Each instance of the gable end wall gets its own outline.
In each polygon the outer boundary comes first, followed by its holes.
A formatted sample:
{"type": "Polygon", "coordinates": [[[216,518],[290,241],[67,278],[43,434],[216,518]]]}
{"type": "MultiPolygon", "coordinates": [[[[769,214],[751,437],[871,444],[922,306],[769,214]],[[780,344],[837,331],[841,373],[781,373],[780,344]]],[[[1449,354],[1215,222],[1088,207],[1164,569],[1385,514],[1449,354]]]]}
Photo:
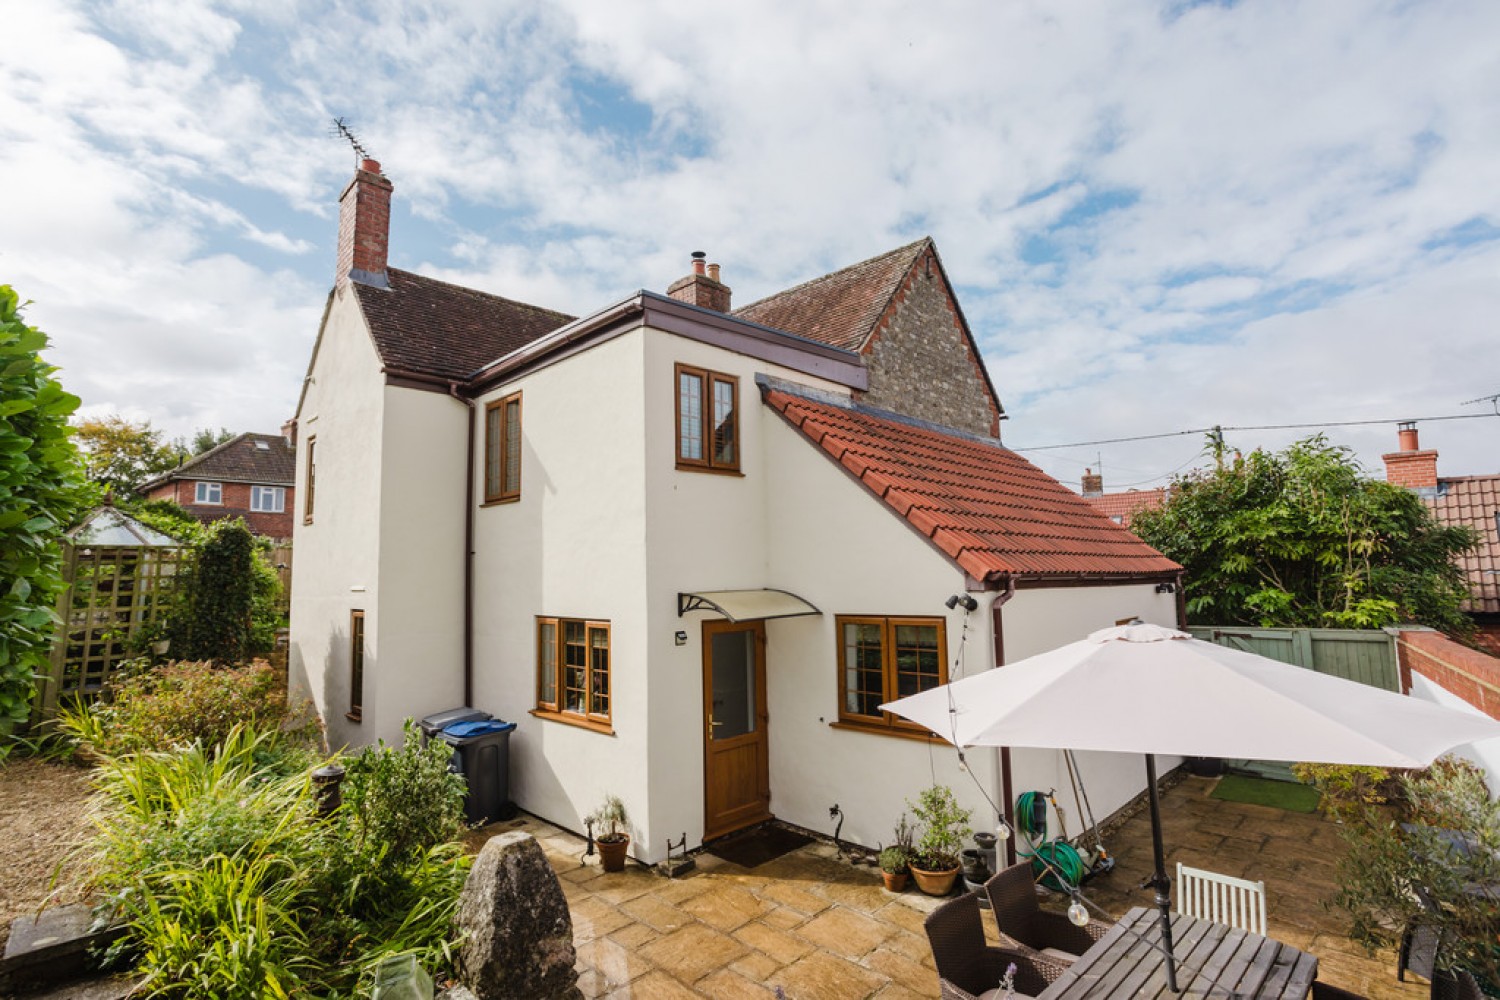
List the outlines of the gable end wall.
{"type": "Polygon", "coordinates": [[[940,267],[930,252],[914,263],[865,347],[869,374],[869,389],[860,396],[862,402],[954,428],[989,436],[998,436],[998,417],[980,361],[971,348],[961,317],[945,285],[940,267]]]}

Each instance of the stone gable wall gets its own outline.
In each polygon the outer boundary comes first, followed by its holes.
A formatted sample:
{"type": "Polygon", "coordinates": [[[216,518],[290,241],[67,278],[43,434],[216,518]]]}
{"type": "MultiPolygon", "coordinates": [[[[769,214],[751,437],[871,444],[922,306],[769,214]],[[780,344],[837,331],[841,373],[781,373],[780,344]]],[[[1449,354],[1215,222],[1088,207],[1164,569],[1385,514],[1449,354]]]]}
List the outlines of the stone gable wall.
{"type": "Polygon", "coordinates": [[[867,347],[869,389],[861,395],[861,402],[935,423],[983,435],[998,436],[998,413],[993,403],[978,357],[969,348],[960,317],[947,292],[938,263],[929,257],[919,260],[910,272],[867,347]]]}

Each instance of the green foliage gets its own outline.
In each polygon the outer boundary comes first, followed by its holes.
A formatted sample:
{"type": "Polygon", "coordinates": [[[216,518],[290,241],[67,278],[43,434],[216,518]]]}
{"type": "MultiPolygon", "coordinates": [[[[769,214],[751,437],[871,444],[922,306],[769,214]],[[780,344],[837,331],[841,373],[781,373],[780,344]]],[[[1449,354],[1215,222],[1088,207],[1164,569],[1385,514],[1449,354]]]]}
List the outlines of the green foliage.
{"type": "Polygon", "coordinates": [[[255,540],[241,519],[215,521],[205,529],[202,537],[194,546],[192,565],[180,583],[178,601],[167,624],[174,655],[188,659],[211,660],[220,664],[242,662],[251,650],[257,581],[256,576],[255,540]]]}
{"type": "Polygon", "coordinates": [[[1400,778],[1402,810],[1394,815],[1389,808],[1371,804],[1356,804],[1342,831],[1350,849],[1337,866],[1340,886],[1332,902],[1351,918],[1351,936],[1371,949],[1395,946],[1404,928],[1414,921],[1437,927],[1443,936],[1437,964],[1443,969],[1464,969],[1493,985],[1500,985],[1500,900],[1493,887],[1500,884],[1500,802],[1492,801],[1480,770],[1446,757],[1427,771],[1400,778]],[[1416,891],[1423,892],[1434,905],[1423,907],[1416,891]],[[1454,847],[1458,837],[1467,842],[1466,851],[1454,847]]]}
{"type": "Polygon", "coordinates": [[[970,810],[960,809],[952,790],[946,786],[934,785],[922,790],[916,803],[908,802],[921,832],[916,842],[914,860],[923,870],[947,870],[958,866],[963,841],[970,833],[970,810]]]}
{"type": "Polygon", "coordinates": [[[164,751],[181,744],[199,743],[210,747],[222,742],[237,725],[279,734],[277,739],[290,747],[313,745],[316,734],[305,727],[293,733],[280,735],[290,716],[286,692],[279,673],[263,660],[240,667],[218,668],[211,663],[182,661],[147,669],[141,662],[116,676],[112,700],[87,706],[66,706],[60,716],[63,727],[92,753],[110,757],[140,751],[164,751]]]}
{"type": "Polygon", "coordinates": [[[132,932],[126,946],[136,952],[150,995],[175,998],[315,996],[368,996],[376,963],[394,953],[413,953],[429,970],[451,970],[456,940],[453,919],[471,860],[450,839],[424,842],[458,825],[416,822],[426,833],[392,845],[375,838],[422,806],[409,796],[433,794],[450,806],[456,791],[450,782],[433,783],[426,752],[366,751],[354,798],[329,819],[318,817],[308,768],[286,773],[263,763],[278,739],[274,731],[236,727],[216,746],[197,743],[168,750],[104,756],[99,769],[98,831],[88,848],[93,884],[120,908],[132,932]],[[373,828],[365,814],[382,817],[373,828]]]}
{"type": "Polygon", "coordinates": [[[393,860],[400,863],[456,836],[463,828],[464,779],[447,769],[453,749],[439,739],[422,748],[418,727],[409,719],[404,726],[403,745],[392,749],[382,744],[367,748],[347,762],[344,788],[345,816],[354,841],[363,851],[382,850],[393,860]]]}
{"type": "Polygon", "coordinates": [[[1478,540],[1470,529],[1440,525],[1417,495],[1394,485],[1365,478],[1348,450],[1315,435],[1276,453],[1260,451],[1210,471],[1198,471],[1176,482],[1160,510],[1139,512],[1132,521],[1132,531],[1186,568],[1185,595],[1189,621],[1195,624],[1235,624],[1265,627],[1375,628],[1400,622],[1418,622],[1461,636],[1473,628],[1458,607],[1468,594],[1464,579],[1452,560],[1478,540]]]}
{"type": "Polygon", "coordinates": [[[202,539],[205,530],[204,525],[181,506],[170,500],[121,500],[117,498],[115,505],[148,526],[182,542],[193,543],[202,539]]]}
{"type": "Polygon", "coordinates": [[[880,851],[878,862],[881,869],[885,872],[892,874],[900,874],[909,871],[909,851],[893,844],[884,848],[880,851]]]}
{"type": "Polygon", "coordinates": [[[88,479],[110,490],[122,498],[131,495],[146,481],[177,466],[181,458],[178,451],[163,441],[161,432],[152,428],[150,422],[133,423],[118,415],[111,415],[103,418],[84,420],[77,425],[76,438],[84,459],[84,467],[88,479]]]}
{"type": "Polygon", "coordinates": [[[38,353],[48,344],[46,334],[22,321],[18,296],[9,285],[0,285],[0,734],[27,718],[34,691],[34,676],[44,663],[56,624],[55,603],[62,586],[59,536],[85,501],[76,450],[70,440],[67,419],[80,402],[51,377],[56,369],[42,361],[38,353]]]}
{"type": "Polygon", "coordinates": [[[626,808],[620,798],[612,794],[607,794],[602,803],[587,819],[594,825],[608,830],[595,838],[600,841],[617,841],[624,838],[620,828],[629,824],[626,808]]]}
{"type": "Polygon", "coordinates": [[[1311,763],[1294,763],[1290,769],[1300,782],[1314,786],[1320,793],[1319,811],[1329,818],[1341,822],[1361,815],[1363,806],[1383,804],[1387,801],[1386,787],[1393,779],[1386,769],[1372,766],[1311,763]]]}

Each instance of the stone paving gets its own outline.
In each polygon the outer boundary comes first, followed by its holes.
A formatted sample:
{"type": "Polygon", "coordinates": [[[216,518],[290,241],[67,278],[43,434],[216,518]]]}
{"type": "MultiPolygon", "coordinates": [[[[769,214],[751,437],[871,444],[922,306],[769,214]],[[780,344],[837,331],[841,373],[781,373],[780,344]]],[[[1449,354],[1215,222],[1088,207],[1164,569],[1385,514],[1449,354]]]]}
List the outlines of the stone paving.
{"type": "MultiPolygon", "coordinates": [[[[484,835],[520,827],[533,832],[560,877],[574,923],[581,991],[587,998],[774,997],[779,989],[788,1000],[936,997],[939,990],[921,920],[938,902],[911,889],[896,895],[883,890],[878,870],[838,860],[831,845],[818,842],[750,870],[701,853],[697,871],[673,881],[632,863],[623,873],[603,874],[595,857],[583,860],[583,840],[528,817],[485,829],[484,835]]],[[[1319,956],[1321,979],[1379,1000],[1416,1000],[1427,995],[1427,986],[1395,981],[1393,954],[1370,957],[1342,935],[1340,918],[1320,905],[1335,887],[1334,865],[1343,848],[1335,826],[1319,817],[1207,798],[1213,780],[1187,777],[1164,794],[1163,813],[1169,869],[1177,862],[1266,881],[1271,935],[1319,956]]],[[[1151,869],[1150,821],[1143,808],[1107,838],[1117,869],[1088,883],[1085,894],[1113,915],[1151,902],[1151,892],[1135,888],[1151,869]]]]}

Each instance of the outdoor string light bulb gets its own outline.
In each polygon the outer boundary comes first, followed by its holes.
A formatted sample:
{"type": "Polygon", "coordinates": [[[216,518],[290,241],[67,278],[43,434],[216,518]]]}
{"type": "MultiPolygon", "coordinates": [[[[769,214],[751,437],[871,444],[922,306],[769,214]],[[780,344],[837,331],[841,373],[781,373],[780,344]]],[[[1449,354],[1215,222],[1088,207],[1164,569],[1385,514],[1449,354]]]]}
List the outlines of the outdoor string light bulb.
{"type": "Polygon", "coordinates": [[[1072,924],[1079,927],[1085,927],[1089,922],[1089,912],[1075,891],[1073,895],[1072,901],[1067,910],[1067,917],[1072,924]]]}

